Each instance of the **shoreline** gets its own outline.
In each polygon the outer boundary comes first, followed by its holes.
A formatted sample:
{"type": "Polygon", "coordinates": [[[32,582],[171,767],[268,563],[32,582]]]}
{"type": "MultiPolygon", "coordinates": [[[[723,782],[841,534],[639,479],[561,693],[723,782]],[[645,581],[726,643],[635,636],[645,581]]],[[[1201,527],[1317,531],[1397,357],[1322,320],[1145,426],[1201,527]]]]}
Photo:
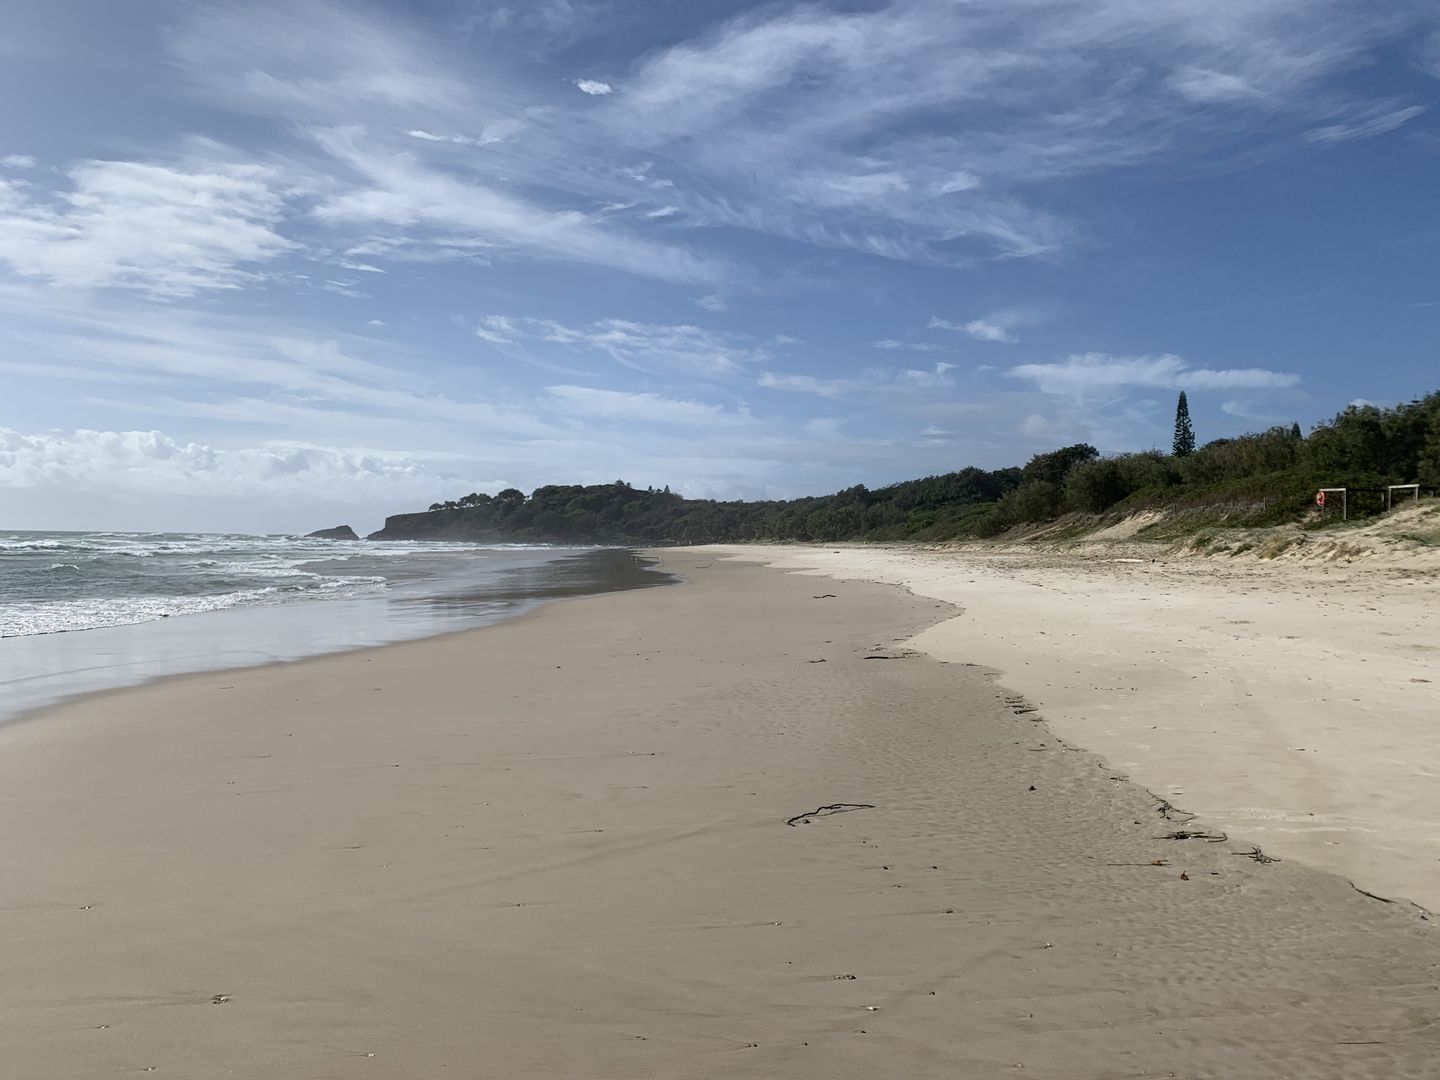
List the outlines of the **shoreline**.
{"type": "Polygon", "coordinates": [[[603,597],[606,592],[554,598],[527,605],[494,621],[475,625],[458,626],[411,638],[384,641],[295,656],[261,660],[255,663],[203,668],[157,675],[132,684],[101,687],[76,693],[9,715],[0,715],[0,736],[10,729],[43,721],[49,715],[112,697],[119,698],[134,694],[142,695],[159,688],[223,676],[274,669],[296,669],[340,657],[362,657],[400,646],[443,641],[498,629],[512,622],[532,615],[545,606],[570,603],[603,597]]]}
{"type": "MultiPolygon", "coordinates": [[[[454,578],[451,591],[416,592],[410,582],[401,582],[393,595],[330,598],[319,596],[283,603],[243,605],[129,624],[0,638],[0,662],[28,673],[0,683],[0,727],[31,719],[37,713],[94,695],[137,689],[173,678],[283,664],[443,636],[502,623],[552,601],[674,584],[652,569],[658,561],[634,549],[564,549],[560,557],[538,564],[538,580],[517,588],[498,575],[475,582],[454,578]],[[621,572],[611,567],[588,568],[578,584],[564,574],[571,559],[620,552],[637,565],[621,572]]],[[[431,590],[444,581],[424,582],[431,590]]]]}
{"type": "Polygon", "coordinates": [[[1440,1051],[1437,926],[1412,910],[1363,898],[1340,879],[1291,861],[1263,865],[1215,844],[1161,838],[1181,826],[1140,790],[1013,711],[994,675],[970,663],[942,663],[904,644],[952,616],[950,606],[865,582],[819,591],[803,576],[670,550],[660,558],[687,583],[546,606],[492,627],[286,664],[183,677],[52,708],[49,723],[0,728],[0,786],[8,809],[0,840],[0,939],[11,976],[0,990],[0,1055],[26,1080],[131,1074],[350,1077],[442,1075],[614,1078],[1011,1075],[1087,1080],[1169,1074],[1308,1079],[1424,1075],[1440,1051]]]}
{"type": "Polygon", "coordinates": [[[1103,756],[1114,768],[1216,827],[1253,839],[1267,850],[1352,879],[1358,888],[1440,912],[1440,773],[1440,731],[1427,719],[1440,714],[1440,615],[1434,603],[1440,582],[1432,570],[1397,565],[1230,564],[1202,559],[1103,559],[1058,551],[968,548],[948,551],[889,546],[710,546],[694,549],[806,575],[887,583],[959,606],[957,616],[917,635],[910,645],[942,660],[987,665],[1064,739],[1103,756]]]}

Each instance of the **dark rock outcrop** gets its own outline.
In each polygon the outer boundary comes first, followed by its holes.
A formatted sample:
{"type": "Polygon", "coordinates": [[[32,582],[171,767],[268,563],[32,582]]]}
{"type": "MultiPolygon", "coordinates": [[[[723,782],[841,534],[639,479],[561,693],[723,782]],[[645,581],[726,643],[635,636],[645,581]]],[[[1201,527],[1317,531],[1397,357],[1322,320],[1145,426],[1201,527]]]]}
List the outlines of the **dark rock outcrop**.
{"type": "Polygon", "coordinates": [[[306,538],[333,540],[359,540],[360,538],[349,525],[342,525],[332,528],[319,530],[308,534],[306,538]]]}
{"type": "Polygon", "coordinates": [[[456,511],[407,513],[388,516],[383,528],[368,534],[367,540],[458,540],[485,543],[517,538],[507,536],[476,514],[461,510],[456,511]]]}

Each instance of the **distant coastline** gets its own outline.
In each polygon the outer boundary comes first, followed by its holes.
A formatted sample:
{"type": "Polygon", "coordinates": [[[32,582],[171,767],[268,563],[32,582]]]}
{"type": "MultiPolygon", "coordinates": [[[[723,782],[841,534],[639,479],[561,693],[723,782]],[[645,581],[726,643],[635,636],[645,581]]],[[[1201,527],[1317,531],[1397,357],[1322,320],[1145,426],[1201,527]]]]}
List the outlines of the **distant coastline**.
{"type": "Polygon", "coordinates": [[[493,495],[477,492],[431,505],[427,512],[394,514],[369,539],[626,544],[641,546],[763,542],[912,541],[931,542],[1020,537],[1045,529],[1077,536],[1108,527],[1132,515],[1147,514],[1143,538],[1200,534],[1203,530],[1297,525],[1311,530],[1350,525],[1389,511],[1406,498],[1433,497],[1440,488],[1440,393],[1390,408],[1353,404],[1305,436],[1297,423],[1193,448],[1193,433],[1168,454],[1156,450],[1106,456],[1084,442],[1035,455],[1025,465],[993,470],[974,468],[871,488],[859,484],[825,496],[763,501],[688,499],[665,488],[637,488],[622,480],[600,485],[546,485],[527,495],[512,487],[493,495]],[[1315,498],[1321,489],[1346,489],[1341,511],[1315,498]],[[1390,485],[1409,485],[1396,504],[1390,485]]]}

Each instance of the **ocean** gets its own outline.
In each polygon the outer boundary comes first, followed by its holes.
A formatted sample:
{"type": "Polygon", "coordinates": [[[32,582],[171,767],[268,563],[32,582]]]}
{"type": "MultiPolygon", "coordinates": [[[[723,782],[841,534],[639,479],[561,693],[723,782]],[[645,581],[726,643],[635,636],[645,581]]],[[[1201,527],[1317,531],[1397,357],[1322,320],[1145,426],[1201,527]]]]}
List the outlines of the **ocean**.
{"type": "Polygon", "coordinates": [[[331,541],[282,536],[91,532],[0,532],[0,720],[78,694],[133,684],[168,675],[294,659],[491,624],[551,599],[669,583],[671,579],[624,549],[402,541],[331,541]]]}

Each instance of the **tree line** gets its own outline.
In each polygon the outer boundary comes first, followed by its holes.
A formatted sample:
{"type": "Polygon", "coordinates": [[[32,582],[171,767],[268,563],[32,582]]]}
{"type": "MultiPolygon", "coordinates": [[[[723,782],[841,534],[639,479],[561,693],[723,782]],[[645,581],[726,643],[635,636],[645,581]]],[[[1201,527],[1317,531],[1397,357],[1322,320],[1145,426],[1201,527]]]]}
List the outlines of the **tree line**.
{"type": "Polygon", "coordinates": [[[1092,515],[1148,509],[1205,509],[1218,524],[1264,525],[1299,519],[1313,511],[1313,495],[1319,487],[1347,486],[1356,492],[1351,512],[1379,509],[1384,499],[1362,497],[1389,484],[1414,482],[1440,489],[1440,396],[1439,392],[1392,407],[1353,404],[1305,436],[1296,423],[1196,446],[1186,400],[1178,402],[1175,441],[1169,454],[1154,450],[1105,456],[1084,442],[1035,455],[1025,465],[988,471],[974,467],[872,489],[858,485],[830,495],[775,501],[727,501],[687,499],[666,489],[636,488],[623,481],[598,485],[547,485],[527,495],[513,487],[492,495],[478,492],[431,506],[428,513],[393,516],[379,535],[388,538],[471,538],[480,540],[639,544],[775,541],[914,540],[938,541],[991,536],[1028,524],[1050,522],[1069,514],[1092,515]]]}

